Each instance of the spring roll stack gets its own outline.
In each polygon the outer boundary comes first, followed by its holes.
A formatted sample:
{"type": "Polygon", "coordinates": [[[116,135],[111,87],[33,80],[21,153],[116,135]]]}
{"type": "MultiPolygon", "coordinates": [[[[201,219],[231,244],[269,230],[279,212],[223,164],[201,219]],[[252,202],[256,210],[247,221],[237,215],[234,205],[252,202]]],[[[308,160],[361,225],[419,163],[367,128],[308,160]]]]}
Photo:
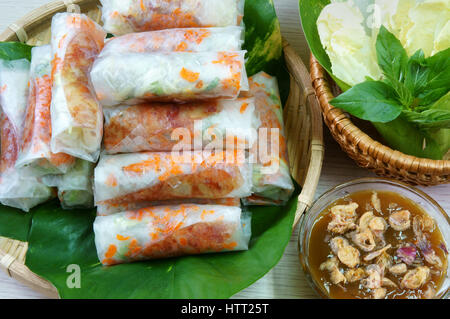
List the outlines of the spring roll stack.
{"type": "Polygon", "coordinates": [[[27,210],[57,195],[64,209],[97,207],[97,217],[94,224],[95,239],[99,260],[106,265],[186,255],[248,250],[251,233],[251,215],[241,208],[241,199],[248,205],[282,205],[290,198],[294,188],[290,178],[280,99],[276,79],[264,73],[247,78],[242,47],[244,36],[243,18],[244,0],[102,0],[104,29],[83,14],[59,13],[53,17],[51,45],[33,48],[31,61],[0,61],[0,101],[2,108],[1,118],[0,203],[27,210]],[[263,141],[262,128],[278,130],[278,140],[263,141]],[[260,156],[259,151],[265,141],[270,153],[260,156]],[[117,36],[105,41],[106,31],[117,36]],[[276,143],[276,151],[272,151],[271,145],[276,143]]]}
{"type": "Polygon", "coordinates": [[[193,254],[247,250],[251,232],[250,214],[242,212],[239,199],[252,196],[252,165],[246,159],[246,150],[251,149],[257,141],[255,130],[260,124],[253,96],[239,98],[240,93],[249,89],[244,60],[242,19],[243,15],[243,0],[178,1],[103,1],[103,22],[107,31],[118,36],[106,41],[104,48],[94,63],[90,75],[98,101],[102,104],[105,119],[103,144],[104,149],[94,173],[94,196],[98,216],[94,225],[98,255],[104,265],[193,254]],[[226,150],[236,146],[237,151],[226,150]]]}

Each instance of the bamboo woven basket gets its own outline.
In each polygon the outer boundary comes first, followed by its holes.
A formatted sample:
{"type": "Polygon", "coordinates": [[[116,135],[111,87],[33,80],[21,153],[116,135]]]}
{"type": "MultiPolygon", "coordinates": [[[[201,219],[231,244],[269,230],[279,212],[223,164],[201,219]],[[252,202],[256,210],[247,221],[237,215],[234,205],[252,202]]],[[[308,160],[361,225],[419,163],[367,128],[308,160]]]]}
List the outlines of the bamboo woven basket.
{"type": "Polygon", "coordinates": [[[311,55],[310,68],[312,82],[323,114],[324,120],[334,138],[340,145],[343,150],[360,166],[373,171],[378,175],[392,178],[416,185],[429,186],[450,183],[450,160],[434,160],[410,156],[390,148],[373,139],[358,128],[345,113],[329,104],[329,101],[334,98],[333,89],[337,87],[313,55],[311,55]]]}
{"type": "MultiPolygon", "coordinates": [[[[323,130],[320,109],[311,84],[308,71],[299,57],[285,40],[283,46],[287,65],[291,76],[290,87],[290,94],[284,109],[284,114],[287,134],[291,173],[294,178],[302,187],[293,227],[296,226],[302,214],[311,206],[318,183],[321,171],[324,153],[323,140],[323,130]]],[[[65,11],[85,13],[96,22],[101,22],[101,13],[98,0],[71,0],[69,1],[55,1],[33,11],[11,26],[0,35],[0,41],[19,41],[34,45],[43,45],[50,43],[50,25],[52,16],[56,13],[65,11]]],[[[27,243],[0,237],[0,265],[9,276],[21,282],[35,290],[51,298],[59,298],[58,293],[55,287],[49,282],[31,272],[25,265],[26,254],[28,247],[27,243]]]]}

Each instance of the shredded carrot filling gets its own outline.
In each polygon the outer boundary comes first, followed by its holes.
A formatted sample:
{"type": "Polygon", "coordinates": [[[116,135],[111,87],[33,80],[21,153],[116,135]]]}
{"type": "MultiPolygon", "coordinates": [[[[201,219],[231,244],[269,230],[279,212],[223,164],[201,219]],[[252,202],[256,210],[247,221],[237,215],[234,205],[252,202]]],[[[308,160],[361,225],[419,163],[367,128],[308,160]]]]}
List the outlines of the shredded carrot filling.
{"type": "Polygon", "coordinates": [[[243,114],[246,110],[249,105],[248,103],[243,103],[240,109],[240,113],[243,114]]]}
{"type": "Polygon", "coordinates": [[[157,240],[159,236],[159,234],[154,232],[154,233],[151,234],[152,241],[153,240],[157,240]]]}
{"type": "Polygon", "coordinates": [[[212,215],[216,212],[213,210],[203,210],[201,215],[201,219],[204,220],[207,215],[212,215]]]}
{"type": "Polygon", "coordinates": [[[182,69],[180,72],[180,76],[187,81],[192,83],[197,81],[199,78],[200,73],[198,73],[185,69],[187,68],[182,68],[182,69]]]}
{"type": "Polygon", "coordinates": [[[144,174],[148,168],[153,168],[156,170],[160,170],[161,160],[160,156],[156,156],[152,159],[150,159],[139,163],[133,164],[123,168],[124,172],[131,172],[140,174],[144,174]]]}
{"type": "Polygon", "coordinates": [[[0,125],[1,131],[1,153],[0,168],[0,172],[3,172],[12,167],[14,167],[17,158],[19,146],[19,142],[18,137],[13,126],[11,122],[4,112],[0,114],[1,121],[0,125]]]}
{"type": "Polygon", "coordinates": [[[125,241],[129,239],[131,238],[129,236],[125,237],[119,234],[117,234],[117,239],[120,241],[125,241]]]}
{"type": "MultiPolygon", "coordinates": [[[[151,18],[143,24],[136,21],[136,25],[139,25],[139,31],[150,30],[155,30],[184,27],[186,28],[191,27],[189,28],[197,27],[201,26],[197,21],[194,15],[188,12],[183,12],[179,7],[170,13],[162,13],[152,10],[151,14],[151,18]]],[[[133,17],[125,17],[128,19],[135,20],[133,17]]]]}
{"type": "Polygon", "coordinates": [[[237,243],[236,242],[232,242],[228,244],[226,243],[223,244],[223,248],[226,249],[230,250],[234,249],[237,245],[237,243]]]}
{"type": "Polygon", "coordinates": [[[55,54],[53,59],[52,62],[51,80],[53,82],[54,82],[54,78],[57,71],[59,71],[62,65],[62,61],[61,58],[58,57],[57,54],[55,54]]]}
{"type": "Polygon", "coordinates": [[[183,41],[179,43],[175,50],[178,51],[185,51],[187,49],[187,45],[186,42],[183,41]]]}
{"type": "MultiPolygon", "coordinates": [[[[231,65],[237,63],[235,62],[239,62],[235,59],[238,58],[239,55],[234,53],[223,52],[219,52],[218,55],[218,60],[212,62],[215,64],[220,64],[231,65]]],[[[239,63],[240,65],[240,62],[239,63]]]]}
{"type": "Polygon", "coordinates": [[[60,40],[58,46],[59,49],[61,49],[65,39],[67,36],[67,34],[65,34],[60,40]]]}
{"type": "Polygon", "coordinates": [[[190,30],[186,31],[184,36],[186,40],[191,42],[195,42],[198,44],[200,44],[206,38],[210,36],[210,32],[208,30],[204,29],[202,29],[202,30],[198,32],[193,30],[190,30]]]}
{"type": "Polygon", "coordinates": [[[115,245],[111,244],[108,249],[106,253],[105,252],[105,257],[107,258],[111,258],[115,255],[117,251],[117,247],[115,245]]]}
{"type": "Polygon", "coordinates": [[[110,266],[108,265],[113,265],[118,263],[113,259],[111,258],[106,258],[102,260],[102,264],[110,266]]]}
{"type": "Polygon", "coordinates": [[[126,257],[130,257],[130,256],[139,254],[139,253],[142,248],[142,247],[138,245],[138,241],[135,239],[133,239],[129,245],[128,247],[128,251],[125,255],[126,257]]]}
{"type": "Polygon", "coordinates": [[[203,81],[200,80],[197,84],[196,87],[197,89],[201,89],[202,88],[204,84],[203,81]]]}
{"type": "Polygon", "coordinates": [[[112,187],[116,187],[118,184],[116,177],[111,173],[108,177],[106,183],[106,185],[112,187]]]}

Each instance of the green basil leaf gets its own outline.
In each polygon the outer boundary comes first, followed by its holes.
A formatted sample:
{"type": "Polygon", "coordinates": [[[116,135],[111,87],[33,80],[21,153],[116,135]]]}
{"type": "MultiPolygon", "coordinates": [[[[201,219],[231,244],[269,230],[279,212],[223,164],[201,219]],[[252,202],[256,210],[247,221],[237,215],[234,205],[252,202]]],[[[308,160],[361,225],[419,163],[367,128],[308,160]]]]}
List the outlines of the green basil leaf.
{"type": "Polygon", "coordinates": [[[418,96],[420,100],[420,105],[428,105],[433,103],[439,99],[450,91],[450,48],[446,49],[446,50],[439,52],[433,56],[426,59],[426,63],[430,71],[428,75],[427,84],[423,90],[418,96]]]}
{"type": "Polygon", "coordinates": [[[395,91],[388,84],[378,81],[368,81],[359,84],[342,94],[332,100],[330,104],[347,112],[361,119],[373,122],[380,122],[384,123],[389,122],[397,118],[400,114],[402,110],[402,106],[398,102],[395,97],[395,91]]]}
{"type": "Polygon", "coordinates": [[[25,44],[17,42],[0,42],[0,59],[7,60],[11,60],[26,59],[30,61],[31,61],[31,54],[32,46],[25,44]]]}
{"type": "Polygon", "coordinates": [[[402,115],[406,120],[417,125],[420,128],[432,128],[437,129],[446,128],[450,129],[450,111],[446,110],[436,109],[431,109],[421,112],[416,112],[407,110],[403,110],[402,115]]]}
{"type": "Polygon", "coordinates": [[[426,106],[431,104],[447,93],[450,90],[446,88],[439,88],[435,89],[425,89],[419,96],[419,105],[422,106],[426,106]]]}
{"type": "Polygon", "coordinates": [[[425,58],[423,50],[420,49],[409,59],[406,70],[405,79],[405,85],[407,89],[411,92],[414,97],[417,97],[425,88],[427,84],[430,71],[426,64],[425,58]]]}
{"type": "Polygon", "coordinates": [[[390,81],[395,82],[403,82],[405,77],[406,69],[408,61],[408,56],[400,41],[390,32],[383,26],[381,26],[376,42],[376,48],[378,63],[382,70],[384,74],[390,81]]]}
{"type": "Polygon", "coordinates": [[[427,107],[423,112],[405,112],[404,116],[407,120],[416,124],[421,128],[440,129],[450,129],[450,92],[442,97],[432,105],[427,107]]]}
{"type": "Polygon", "coordinates": [[[390,82],[387,82],[394,90],[396,94],[398,100],[403,107],[408,108],[413,108],[415,105],[415,99],[410,89],[404,83],[394,80],[390,82]]]}
{"type": "Polygon", "coordinates": [[[390,32],[383,26],[381,26],[376,43],[376,48],[378,63],[386,78],[385,82],[393,87],[399,100],[403,106],[408,107],[413,103],[414,99],[411,91],[404,82],[407,71],[408,61],[408,56],[400,41],[390,32]]]}
{"type": "Polygon", "coordinates": [[[447,50],[441,51],[430,57],[426,59],[426,64],[430,67],[431,71],[428,86],[433,88],[444,87],[450,88],[450,47],[447,50]]]}
{"type": "Polygon", "coordinates": [[[430,109],[440,109],[450,111],[450,90],[447,94],[442,97],[432,105],[430,109]]]}

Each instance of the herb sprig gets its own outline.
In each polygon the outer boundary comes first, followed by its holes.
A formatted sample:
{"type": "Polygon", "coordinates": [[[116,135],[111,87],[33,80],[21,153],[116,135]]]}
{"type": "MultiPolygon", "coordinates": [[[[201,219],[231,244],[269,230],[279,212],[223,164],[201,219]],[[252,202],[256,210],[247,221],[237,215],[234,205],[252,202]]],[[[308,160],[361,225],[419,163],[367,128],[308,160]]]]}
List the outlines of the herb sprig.
{"type": "Polygon", "coordinates": [[[425,58],[423,51],[419,50],[409,58],[400,41],[382,25],[377,38],[376,49],[378,63],[384,75],[381,81],[368,80],[353,87],[330,102],[334,106],[339,108],[361,119],[379,123],[387,123],[395,120],[400,117],[408,122],[412,123],[422,130],[450,129],[450,48],[440,52],[429,58],[425,58]]]}

